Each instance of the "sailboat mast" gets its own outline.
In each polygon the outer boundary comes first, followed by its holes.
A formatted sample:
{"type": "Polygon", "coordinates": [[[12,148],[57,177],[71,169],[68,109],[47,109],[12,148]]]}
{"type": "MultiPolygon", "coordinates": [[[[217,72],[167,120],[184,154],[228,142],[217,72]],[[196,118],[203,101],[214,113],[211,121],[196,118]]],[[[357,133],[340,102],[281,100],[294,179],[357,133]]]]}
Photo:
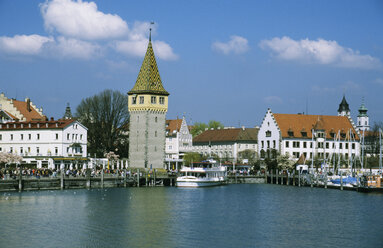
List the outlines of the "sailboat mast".
{"type": "Polygon", "coordinates": [[[382,173],[382,138],[383,132],[382,134],[382,129],[380,129],[379,132],[379,136],[380,152],[379,167],[379,172],[381,176],[382,173]]]}
{"type": "Polygon", "coordinates": [[[361,165],[361,169],[363,173],[364,165],[364,143],[365,133],[365,129],[363,129],[362,144],[362,152],[361,165]]]}

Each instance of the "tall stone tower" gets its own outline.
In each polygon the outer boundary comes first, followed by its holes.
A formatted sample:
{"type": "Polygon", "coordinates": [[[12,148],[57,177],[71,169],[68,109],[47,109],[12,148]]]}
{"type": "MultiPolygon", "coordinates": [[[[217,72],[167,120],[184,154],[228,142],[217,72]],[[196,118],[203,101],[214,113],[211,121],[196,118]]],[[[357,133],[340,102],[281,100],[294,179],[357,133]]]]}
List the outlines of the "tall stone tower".
{"type": "Polygon", "coordinates": [[[345,97],[345,95],[343,95],[343,98],[340,104],[339,105],[338,112],[338,116],[346,116],[351,117],[350,112],[349,105],[346,100],[345,97]]]}
{"type": "Polygon", "coordinates": [[[367,131],[370,129],[369,122],[369,117],[367,114],[368,109],[366,108],[364,104],[364,100],[362,100],[362,103],[358,111],[359,111],[359,113],[357,117],[357,129],[360,131],[367,131]]]}
{"type": "Polygon", "coordinates": [[[130,118],[129,151],[129,165],[133,167],[142,168],[164,168],[165,146],[165,124],[166,114],[168,107],[168,97],[169,93],[163,87],[157,65],[151,41],[151,35],[149,35],[149,42],[145,56],[134,87],[128,93],[130,118]]]}

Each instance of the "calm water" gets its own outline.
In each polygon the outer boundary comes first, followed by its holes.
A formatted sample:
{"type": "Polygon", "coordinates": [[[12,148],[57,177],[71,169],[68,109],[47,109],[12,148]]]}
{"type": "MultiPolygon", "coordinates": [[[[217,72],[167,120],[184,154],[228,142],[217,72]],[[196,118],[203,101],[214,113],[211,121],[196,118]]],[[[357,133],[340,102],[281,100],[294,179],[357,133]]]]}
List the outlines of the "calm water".
{"type": "Polygon", "coordinates": [[[383,194],[366,194],[344,191],[257,184],[243,184],[201,189],[184,189],[167,187],[151,188],[120,188],[97,190],[40,191],[17,193],[0,193],[0,247],[371,247],[378,248],[383,247],[383,194]]]}

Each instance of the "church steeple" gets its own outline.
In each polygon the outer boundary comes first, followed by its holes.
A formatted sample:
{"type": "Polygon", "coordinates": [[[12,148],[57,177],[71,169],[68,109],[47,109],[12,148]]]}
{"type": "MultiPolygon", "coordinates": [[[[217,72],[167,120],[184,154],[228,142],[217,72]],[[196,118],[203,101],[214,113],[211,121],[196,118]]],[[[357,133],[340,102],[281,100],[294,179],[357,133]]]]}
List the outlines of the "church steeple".
{"type": "Polygon", "coordinates": [[[368,109],[365,106],[364,101],[364,97],[362,100],[362,103],[358,111],[359,111],[359,113],[357,117],[357,129],[361,131],[366,130],[364,131],[368,131],[370,129],[369,122],[369,118],[367,114],[368,109]]]}
{"type": "Polygon", "coordinates": [[[67,105],[64,116],[63,115],[63,119],[72,119],[73,117],[71,111],[71,109],[69,103],[67,103],[67,105]]]}
{"type": "Polygon", "coordinates": [[[338,116],[349,116],[350,118],[350,112],[349,105],[346,100],[345,97],[345,95],[343,95],[343,98],[340,104],[339,105],[338,112],[338,116]]]}

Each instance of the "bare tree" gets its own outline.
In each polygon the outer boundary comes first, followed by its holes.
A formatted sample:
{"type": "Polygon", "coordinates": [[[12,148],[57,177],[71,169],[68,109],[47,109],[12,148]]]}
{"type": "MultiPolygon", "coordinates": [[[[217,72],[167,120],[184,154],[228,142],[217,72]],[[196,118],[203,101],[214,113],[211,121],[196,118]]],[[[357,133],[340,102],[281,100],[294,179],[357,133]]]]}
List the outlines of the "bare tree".
{"type": "Polygon", "coordinates": [[[129,119],[128,104],[128,96],[117,91],[105,90],[103,92],[88,98],[82,100],[76,110],[76,116],[80,122],[88,128],[88,151],[91,155],[95,154],[98,156],[103,156],[105,152],[114,151],[122,157],[127,157],[128,153],[127,146],[121,144],[127,144],[127,139],[126,134],[128,130],[125,130],[128,125],[126,125],[129,119]]]}

